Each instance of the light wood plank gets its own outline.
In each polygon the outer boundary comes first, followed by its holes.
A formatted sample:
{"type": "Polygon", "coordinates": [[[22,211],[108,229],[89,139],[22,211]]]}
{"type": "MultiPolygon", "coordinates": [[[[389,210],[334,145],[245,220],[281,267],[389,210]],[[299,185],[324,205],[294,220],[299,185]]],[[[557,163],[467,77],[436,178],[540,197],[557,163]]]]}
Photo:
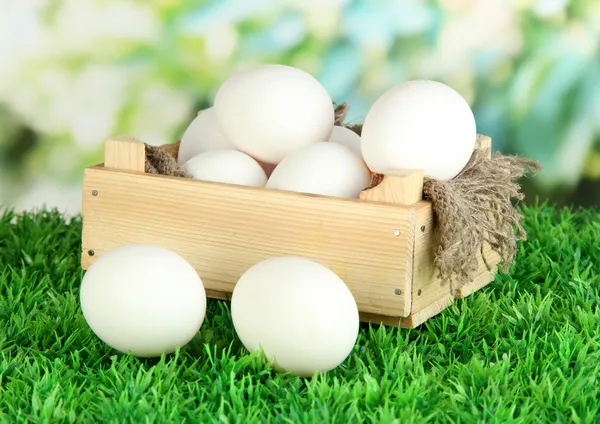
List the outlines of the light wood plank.
{"type": "MultiPolygon", "coordinates": [[[[375,186],[361,192],[359,198],[364,201],[378,202],[390,204],[404,205],[406,206],[413,205],[422,200],[424,173],[422,170],[400,170],[383,175],[382,181],[375,186]]],[[[415,229],[415,215],[413,210],[409,218],[408,235],[410,254],[407,258],[405,265],[407,281],[405,285],[409,293],[406,299],[405,311],[408,315],[411,311],[412,296],[410,294],[412,292],[414,261],[415,229]]]]}
{"type": "Polygon", "coordinates": [[[416,206],[414,258],[411,313],[416,313],[437,301],[444,296],[451,294],[449,285],[443,285],[437,275],[438,271],[434,264],[434,259],[438,241],[437,234],[437,230],[433,208],[430,201],[421,201],[416,206]]]}
{"type": "Polygon", "coordinates": [[[390,203],[405,205],[412,205],[423,199],[423,183],[424,173],[420,170],[404,170],[391,172],[383,176],[383,180],[376,186],[365,190],[360,193],[360,199],[365,200],[390,203]]]}
{"type": "Polygon", "coordinates": [[[110,139],[105,142],[105,154],[104,167],[111,169],[138,172],[145,172],[145,145],[137,139],[121,136],[110,139]]]}
{"type": "MultiPolygon", "coordinates": [[[[209,298],[230,301],[231,299],[231,293],[214,290],[209,289],[205,289],[206,295],[209,298]]],[[[218,285],[214,282],[211,282],[206,279],[202,279],[204,286],[208,285],[213,286],[218,285]]]]}
{"type": "Polygon", "coordinates": [[[389,326],[395,326],[395,327],[399,326],[402,318],[398,317],[393,317],[374,314],[362,312],[358,315],[360,316],[360,321],[369,322],[376,325],[381,324],[389,326]]]}
{"type": "Polygon", "coordinates": [[[231,292],[242,273],[255,263],[270,257],[288,255],[308,258],[328,266],[346,282],[355,297],[362,312],[398,317],[408,315],[410,304],[409,268],[413,246],[411,230],[414,226],[414,207],[410,207],[348,199],[340,199],[252,187],[246,187],[165,176],[112,171],[103,168],[93,167],[85,170],[83,204],[84,221],[83,226],[82,265],[85,270],[105,252],[121,245],[133,243],[153,243],[172,249],[189,261],[202,277],[208,290],[231,292]],[[94,251],[94,257],[87,254],[89,249],[94,251]],[[97,196],[91,194],[91,189],[97,190],[97,196]]]}
{"type": "MultiPolygon", "coordinates": [[[[450,293],[450,284],[443,284],[438,275],[438,269],[434,263],[435,252],[437,248],[437,235],[432,207],[428,201],[423,201],[416,205],[416,222],[415,251],[412,292],[412,299],[411,313],[418,312],[437,300],[449,294],[457,296],[461,293],[472,292],[474,287],[477,291],[488,283],[482,283],[486,278],[490,278],[488,269],[480,256],[478,258],[479,269],[473,283],[465,285],[461,291],[455,290],[455,293],[450,293]]],[[[494,270],[501,260],[500,256],[485,244],[484,251],[488,263],[494,270]]]]}
{"type": "Polygon", "coordinates": [[[417,328],[429,319],[437,315],[453,303],[454,299],[451,295],[446,295],[429,304],[424,308],[417,312],[413,312],[409,317],[403,318],[401,320],[400,326],[403,328],[417,328]]]}
{"type": "MultiPolygon", "coordinates": [[[[466,284],[456,290],[455,297],[458,299],[464,298],[470,295],[488,285],[495,280],[496,272],[492,271],[491,272],[483,271],[471,284],[466,284]]],[[[496,259],[496,263],[500,262],[499,257],[496,259]]]]}

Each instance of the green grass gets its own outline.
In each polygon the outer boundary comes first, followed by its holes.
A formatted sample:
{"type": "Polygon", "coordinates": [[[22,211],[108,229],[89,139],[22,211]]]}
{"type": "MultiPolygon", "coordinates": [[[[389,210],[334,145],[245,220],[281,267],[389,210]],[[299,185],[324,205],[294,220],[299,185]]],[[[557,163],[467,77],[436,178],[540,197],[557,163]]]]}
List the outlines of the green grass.
{"type": "Polygon", "coordinates": [[[7,211],[0,220],[0,422],[62,423],[179,423],[183,422],[222,423],[282,422],[295,423],[389,423],[462,422],[511,423],[600,422],[600,212],[591,210],[557,210],[545,205],[525,208],[529,241],[521,244],[517,260],[510,275],[500,275],[490,286],[454,305],[416,330],[364,325],[352,354],[337,370],[308,380],[275,373],[247,354],[234,334],[227,303],[210,301],[205,322],[197,338],[174,355],[155,360],[141,360],[114,352],[93,335],[80,312],[78,292],[82,274],[79,264],[81,221],[64,222],[58,213],[46,211],[15,216],[7,211]]]}

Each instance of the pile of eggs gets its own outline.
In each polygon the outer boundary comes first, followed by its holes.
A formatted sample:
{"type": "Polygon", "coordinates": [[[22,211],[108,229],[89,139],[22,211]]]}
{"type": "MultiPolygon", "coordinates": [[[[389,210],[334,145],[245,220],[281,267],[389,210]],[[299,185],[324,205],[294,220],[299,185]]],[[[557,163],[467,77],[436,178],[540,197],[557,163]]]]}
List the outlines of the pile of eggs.
{"type": "Polygon", "coordinates": [[[408,81],[387,91],[372,105],[364,121],[361,135],[342,125],[334,125],[333,102],[326,89],[310,74],[290,66],[269,64],[254,67],[235,73],[222,84],[216,95],[213,106],[201,112],[190,124],[182,136],[177,161],[195,179],[355,199],[370,183],[372,174],[404,169],[421,169],[429,177],[445,181],[457,175],[468,162],[475,146],[476,130],[474,115],[465,99],[453,89],[441,83],[428,80],[408,81]]]}
{"type": "MultiPolygon", "coordinates": [[[[370,182],[372,173],[383,173],[404,169],[420,169],[430,178],[449,181],[466,166],[475,147],[476,137],[475,119],[467,102],[455,91],[442,83],[426,80],[408,81],[387,91],[373,104],[365,118],[360,136],[346,127],[335,125],[333,103],[325,88],[313,77],[302,70],[282,65],[262,65],[233,74],[218,90],[213,106],[199,114],[191,123],[182,137],[177,160],[192,177],[202,180],[355,199],[370,182]]],[[[358,336],[359,314],[356,302],[346,284],[329,268],[308,259],[295,257],[273,257],[254,264],[242,274],[234,288],[231,303],[231,313],[236,334],[250,352],[261,352],[278,369],[302,376],[329,371],[342,363],[353,349],[358,336]]],[[[207,298],[200,270],[196,271],[187,261],[176,253],[158,245],[125,245],[107,252],[96,259],[83,278],[80,297],[83,315],[94,333],[113,349],[141,357],[154,357],[170,353],[190,342],[205,321],[207,298]]]]}
{"type": "MultiPolygon", "coordinates": [[[[301,376],[310,376],[318,372],[326,372],[339,366],[351,352],[357,340],[359,327],[359,313],[355,300],[345,283],[330,269],[311,260],[295,257],[273,257],[256,263],[243,273],[235,286],[231,301],[231,313],[235,330],[243,345],[251,352],[259,353],[278,370],[301,376]]],[[[90,267],[83,278],[80,294],[80,301],[83,315],[89,326],[99,339],[116,350],[139,357],[151,358],[171,353],[188,344],[200,330],[206,315],[207,297],[202,278],[186,260],[175,252],[157,245],[132,244],[112,249],[99,257],[90,267]]]]}

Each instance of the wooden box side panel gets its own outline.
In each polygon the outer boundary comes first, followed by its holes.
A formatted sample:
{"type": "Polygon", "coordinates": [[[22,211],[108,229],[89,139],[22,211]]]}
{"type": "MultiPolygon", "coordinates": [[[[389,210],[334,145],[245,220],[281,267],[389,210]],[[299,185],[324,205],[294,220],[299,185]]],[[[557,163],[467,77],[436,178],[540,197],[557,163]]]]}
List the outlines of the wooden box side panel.
{"type": "Polygon", "coordinates": [[[84,180],[82,265],[85,270],[106,251],[125,244],[138,243],[152,243],[174,250],[191,263],[202,278],[207,291],[230,293],[243,272],[256,263],[272,256],[299,256],[314,260],[330,268],[346,282],[353,294],[362,313],[401,317],[409,315],[411,290],[415,208],[355,200],[327,198],[280,191],[236,186],[179,178],[111,170],[100,167],[86,168],[84,180]]]}
{"type": "Polygon", "coordinates": [[[416,230],[414,247],[413,278],[412,292],[411,315],[408,319],[403,320],[402,326],[409,327],[415,327],[421,324],[429,318],[437,314],[451,304],[455,298],[462,298],[482,288],[494,280],[496,267],[501,261],[501,257],[488,246],[484,244],[484,253],[492,271],[489,271],[481,257],[478,258],[479,267],[477,275],[472,282],[452,291],[448,283],[443,283],[438,274],[438,268],[434,265],[435,252],[438,245],[438,234],[434,219],[433,209],[429,201],[422,201],[416,207],[416,218],[415,222],[416,230]]]}

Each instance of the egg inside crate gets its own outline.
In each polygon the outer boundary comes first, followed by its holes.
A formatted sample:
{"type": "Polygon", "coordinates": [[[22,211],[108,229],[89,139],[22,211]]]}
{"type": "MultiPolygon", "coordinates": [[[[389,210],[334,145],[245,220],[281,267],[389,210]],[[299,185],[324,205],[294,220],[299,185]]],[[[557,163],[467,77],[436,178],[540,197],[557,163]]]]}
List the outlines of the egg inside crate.
{"type": "Polygon", "coordinates": [[[221,131],[218,125],[214,109],[212,107],[200,112],[193,120],[187,128],[182,136],[179,148],[178,159],[179,164],[184,164],[193,157],[201,153],[217,149],[224,149],[233,148],[233,146],[221,131]]]}
{"type": "Polygon", "coordinates": [[[336,125],[333,129],[332,135],[329,139],[330,142],[335,142],[343,145],[349,148],[357,154],[362,158],[361,143],[361,138],[358,134],[351,130],[345,127],[336,125]]]}
{"type": "Polygon", "coordinates": [[[429,80],[416,80],[400,84],[386,92],[376,100],[366,115],[361,132],[361,147],[363,158],[372,172],[383,173],[387,171],[406,169],[422,169],[426,176],[441,180],[449,180],[455,177],[469,161],[475,147],[477,133],[474,115],[468,103],[457,91],[442,83],[429,80]]]}
{"type": "Polygon", "coordinates": [[[264,170],[258,162],[248,155],[242,152],[231,149],[220,149],[202,153],[194,157],[184,164],[183,168],[195,179],[233,184],[251,186],[264,187],[267,181],[267,176],[264,170]]]}
{"type": "Polygon", "coordinates": [[[272,173],[266,184],[267,188],[346,198],[358,198],[361,191],[369,185],[371,177],[370,172],[362,159],[347,147],[335,142],[315,142],[291,153],[282,160],[272,173]]]}
{"type": "Polygon", "coordinates": [[[301,376],[310,376],[317,372],[326,372],[339,366],[351,352],[356,342],[359,328],[359,313],[354,297],[345,283],[330,269],[311,260],[295,257],[273,257],[260,262],[251,267],[241,276],[234,289],[231,302],[231,312],[235,330],[242,343],[250,352],[263,351],[266,358],[279,370],[301,376]]]}
{"type": "Polygon", "coordinates": [[[177,348],[186,345],[198,332],[205,318],[206,306],[206,293],[201,279],[190,264],[175,252],[156,245],[132,244],[113,249],[101,255],[86,272],[81,284],[80,301],[83,314],[92,331],[105,343],[118,351],[140,357],[156,357],[174,352],[177,348]]]}
{"type": "Polygon", "coordinates": [[[277,164],[288,154],[313,142],[328,140],[333,130],[334,122],[334,112],[333,103],[325,88],[313,76],[302,70],[284,65],[268,64],[253,67],[239,71],[226,80],[219,89],[215,98],[214,105],[217,121],[222,132],[229,139],[236,149],[246,153],[258,160],[270,164],[277,164]]]}

